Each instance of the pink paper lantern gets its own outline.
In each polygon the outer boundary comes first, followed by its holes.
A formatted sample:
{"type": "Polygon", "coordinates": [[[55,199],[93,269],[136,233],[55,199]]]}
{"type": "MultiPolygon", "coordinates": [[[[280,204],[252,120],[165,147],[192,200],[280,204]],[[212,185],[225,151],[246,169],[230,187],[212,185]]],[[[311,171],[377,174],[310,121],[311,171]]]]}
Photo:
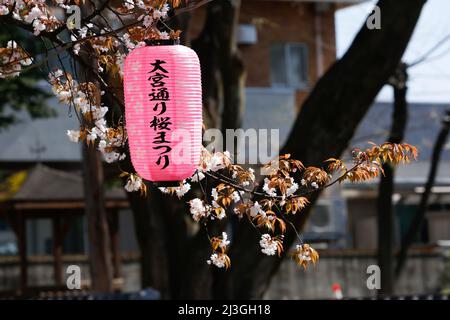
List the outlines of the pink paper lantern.
{"type": "Polygon", "coordinates": [[[181,45],[159,45],[141,47],[134,50],[126,57],[124,64],[124,85],[126,126],[132,163],[137,173],[145,179],[152,181],[178,181],[191,177],[199,163],[202,139],[202,101],[201,74],[199,60],[195,52],[189,48],[181,45]]]}

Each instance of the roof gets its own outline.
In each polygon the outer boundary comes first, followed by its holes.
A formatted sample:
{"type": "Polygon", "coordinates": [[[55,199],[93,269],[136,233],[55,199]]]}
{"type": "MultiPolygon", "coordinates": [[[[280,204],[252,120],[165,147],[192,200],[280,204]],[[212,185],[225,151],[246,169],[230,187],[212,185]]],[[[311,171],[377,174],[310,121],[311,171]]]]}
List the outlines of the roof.
{"type": "Polygon", "coordinates": [[[59,104],[56,99],[49,99],[49,104],[54,107],[58,115],[56,117],[33,119],[25,112],[13,112],[19,121],[5,129],[0,130],[0,145],[2,149],[0,153],[0,162],[33,162],[39,160],[49,162],[79,162],[81,159],[81,150],[80,145],[70,142],[66,134],[68,129],[76,129],[80,126],[78,120],[74,112],[68,113],[68,106],[59,104]]]}
{"type": "MultiPolygon", "coordinates": [[[[445,104],[410,103],[408,106],[408,120],[405,137],[404,141],[417,147],[419,151],[419,155],[418,160],[406,165],[401,165],[397,168],[395,179],[396,183],[405,185],[424,184],[428,176],[432,151],[437,136],[442,127],[441,122],[446,110],[450,109],[450,105],[445,104]]],[[[349,144],[350,148],[368,148],[367,142],[372,141],[379,144],[385,142],[388,136],[391,124],[392,108],[392,103],[375,103],[371,108],[359,126],[353,138],[349,144]]],[[[442,152],[436,179],[436,185],[450,185],[450,138],[442,152]]]]}
{"type": "MultiPolygon", "coordinates": [[[[404,141],[418,147],[419,151],[419,156],[418,161],[430,161],[432,150],[437,136],[442,127],[441,123],[446,110],[450,109],[450,104],[437,104],[415,103],[408,104],[408,119],[405,138],[404,141]]],[[[383,143],[388,137],[391,124],[392,110],[392,103],[375,103],[371,108],[358,127],[356,132],[349,145],[353,148],[356,147],[366,148],[368,140],[377,143],[383,143]]],[[[441,158],[444,161],[450,161],[450,140],[445,146],[441,158]]]]}
{"type": "MultiPolygon", "coordinates": [[[[30,170],[27,177],[16,194],[10,199],[16,202],[25,201],[79,201],[84,199],[83,186],[83,180],[80,174],[66,172],[50,168],[41,164],[38,164],[30,170]]],[[[106,199],[122,200],[127,198],[126,197],[124,190],[120,188],[106,189],[106,199]]]]}

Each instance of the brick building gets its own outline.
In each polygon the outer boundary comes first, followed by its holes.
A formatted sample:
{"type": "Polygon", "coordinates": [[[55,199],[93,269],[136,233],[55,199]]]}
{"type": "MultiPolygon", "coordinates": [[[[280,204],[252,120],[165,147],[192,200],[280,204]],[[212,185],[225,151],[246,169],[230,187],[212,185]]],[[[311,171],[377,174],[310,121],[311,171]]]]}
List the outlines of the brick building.
{"type": "MultiPolygon", "coordinates": [[[[364,2],[366,0],[315,0],[311,1],[303,0],[242,0],[240,12],[240,22],[237,39],[239,47],[246,69],[246,87],[252,89],[264,89],[268,92],[290,92],[294,94],[295,100],[295,106],[299,106],[315,83],[326,70],[336,60],[335,39],[335,24],[334,15],[336,10],[348,5],[364,2]]],[[[193,22],[190,32],[191,37],[195,38],[201,30],[205,16],[204,10],[196,10],[193,14],[193,22]]]]}
{"type": "Polygon", "coordinates": [[[337,5],[333,3],[297,1],[264,1],[244,0],[241,8],[240,48],[247,70],[247,87],[256,88],[293,89],[296,97],[296,105],[300,104],[314,84],[323,73],[335,60],[335,42],[334,13],[337,5]],[[256,35],[254,44],[245,43],[246,30],[254,26],[256,35]]]}

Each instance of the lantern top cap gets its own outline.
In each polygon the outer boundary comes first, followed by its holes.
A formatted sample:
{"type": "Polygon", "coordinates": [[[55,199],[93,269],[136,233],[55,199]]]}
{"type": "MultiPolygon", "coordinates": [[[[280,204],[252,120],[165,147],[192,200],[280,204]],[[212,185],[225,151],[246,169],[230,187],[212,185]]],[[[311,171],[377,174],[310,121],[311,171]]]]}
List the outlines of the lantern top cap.
{"type": "Polygon", "coordinates": [[[146,46],[151,46],[170,45],[179,45],[180,43],[180,39],[178,38],[174,39],[158,39],[160,40],[150,39],[144,40],[146,46]]]}

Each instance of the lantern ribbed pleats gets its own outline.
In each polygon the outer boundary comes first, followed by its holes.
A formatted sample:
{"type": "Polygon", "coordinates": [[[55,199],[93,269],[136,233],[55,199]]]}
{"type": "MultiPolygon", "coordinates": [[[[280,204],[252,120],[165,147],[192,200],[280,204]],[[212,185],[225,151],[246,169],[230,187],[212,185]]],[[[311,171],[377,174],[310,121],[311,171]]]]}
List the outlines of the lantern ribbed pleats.
{"type": "Polygon", "coordinates": [[[152,181],[178,181],[192,176],[199,162],[202,142],[202,105],[201,72],[198,58],[195,52],[189,48],[181,45],[163,45],[159,46],[148,46],[135,49],[126,58],[124,64],[124,83],[126,127],[128,136],[131,159],[135,170],[143,178],[152,181]]]}

